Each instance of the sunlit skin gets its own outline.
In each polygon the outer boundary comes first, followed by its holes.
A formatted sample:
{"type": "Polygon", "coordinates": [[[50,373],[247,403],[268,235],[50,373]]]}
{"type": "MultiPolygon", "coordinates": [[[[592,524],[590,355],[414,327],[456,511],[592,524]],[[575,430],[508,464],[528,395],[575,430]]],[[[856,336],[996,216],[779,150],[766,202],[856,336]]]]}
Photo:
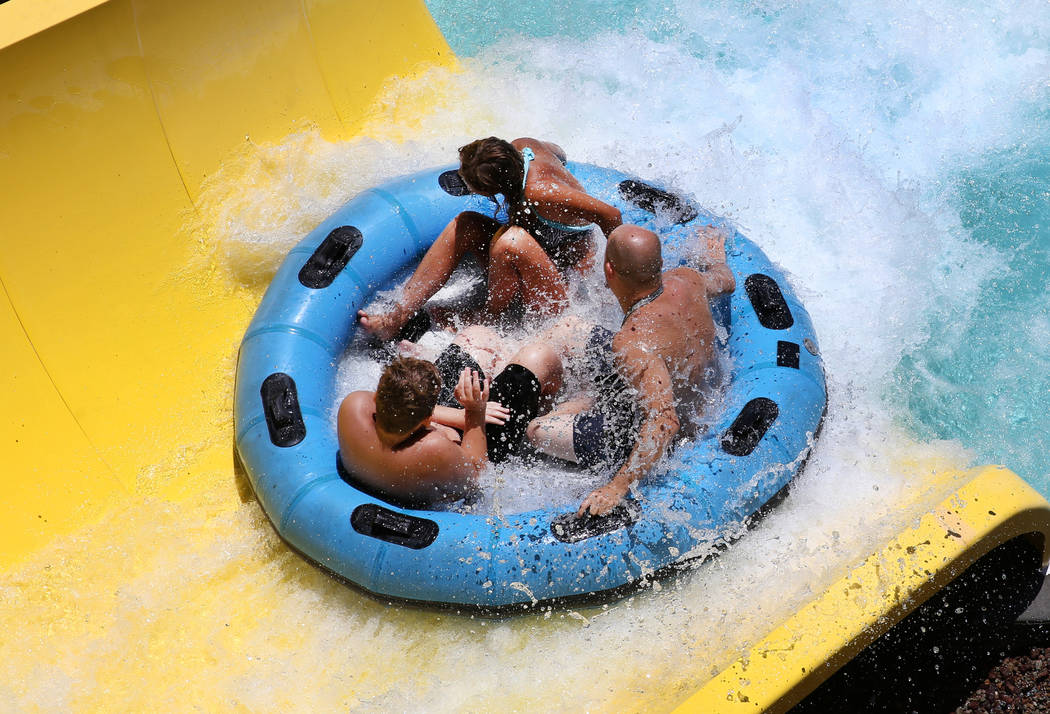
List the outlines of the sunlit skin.
{"type": "Polygon", "coordinates": [[[478,476],[486,463],[487,449],[484,427],[487,419],[495,423],[503,423],[508,413],[502,407],[488,408],[488,380],[479,380],[477,372],[464,369],[453,394],[463,409],[436,407],[434,413],[406,434],[389,434],[377,426],[375,418],[376,411],[375,392],[365,391],[352,392],[343,401],[338,411],[337,426],[340,456],[345,467],[361,480],[393,496],[410,499],[423,498],[438,501],[462,497],[476,488],[478,476]]]}
{"type": "Polygon", "coordinates": [[[518,297],[530,313],[551,315],[559,313],[567,306],[566,271],[588,267],[593,255],[593,246],[589,240],[579,240],[550,256],[532,236],[535,223],[528,218],[535,211],[548,219],[568,225],[596,224],[607,234],[621,224],[620,210],[588,195],[581,185],[564,166],[565,152],[555,144],[530,138],[520,138],[510,142],[516,150],[531,147],[535,155],[526,178],[524,197],[528,213],[522,213],[521,226],[505,226],[491,217],[475,212],[462,212],[448,224],[424,256],[415,272],[404,287],[400,303],[385,313],[357,312],[363,328],[384,340],[392,339],[398,331],[446,282],[467,254],[473,254],[486,271],[488,290],[485,306],[480,314],[470,316],[470,320],[486,321],[497,317],[518,297]]]}
{"type": "MultiPolygon", "coordinates": [[[[726,263],[724,232],[710,227],[699,230],[697,237],[706,253],[708,265],[703,271],[684,266],[660,273],[661,257],[659,237],[639,226],[623,225],[610,235],[604,262],[605,280],[626,315],[634,304],[653,293],[663,283],[664,294],[633,312],[612,339],[612,349],[618,372],[635,388],[642,419],[638,440],[628,459],[608,483],[592,491],[579,506],[578,515],[601,515],[610,512],[623,498],[634,483],[646,475],[658,463],[680,430],[675,404],[695,393],[695,386],[707,379],[707,371],[715,360],[715,326],[708,300],[733,291],[736,280],[726,263]]],[[[555,456],[572,459],[572,417],[589,406],[589,399],[575,399],[530,424],[529,437],[537,447],[555,456]]],[[[579,344],[585,326],[568,324],[561,329],[579,344]]]]}
{"type": "MultiPolygon", "coordinates": [[[[480,380],[476,370],[463,369],[453,395],[463,408],[458,409],[437,405],[431,415],[403,434],[390,434],[377,425],[375,391],[357,391],[348,395],[341,404],[337,418],[337,432],[341,458],[345,468],[366,484],[398,498],[436,502],[463,497],[476,489],[478,476],[488,460],[485,424],[504,424],[510,416],[510,408],[489,400],[489,380],[480,380]]],[[[547,345],[536,342],[526,344],[506,358],[507,346],[492,329],[473,325],[457,335],[454,341],[468,352],[488,374],[497,373],[508,364],[518,364],[529,370],[540,383],[542,397],[548,399],[562,387],[562,363],[557,353],[547,345]]],[[[436,356],[422,353],[417,345],[406,343],[411,355],[419,358],[436,356]]]]}

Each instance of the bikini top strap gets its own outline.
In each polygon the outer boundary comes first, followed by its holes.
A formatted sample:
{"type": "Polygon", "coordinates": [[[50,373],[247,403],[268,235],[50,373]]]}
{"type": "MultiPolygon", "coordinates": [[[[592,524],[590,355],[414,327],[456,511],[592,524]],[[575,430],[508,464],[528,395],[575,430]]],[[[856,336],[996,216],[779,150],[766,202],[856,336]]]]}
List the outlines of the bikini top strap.
{"type": "Polygon", "coordinates": [[[527,180],[528,173],[531,161],[536,157],[533,151],[530,147],[525,147],[521,152],[522,156],[524,160],[522,189],[524,190],[527,180]]]}

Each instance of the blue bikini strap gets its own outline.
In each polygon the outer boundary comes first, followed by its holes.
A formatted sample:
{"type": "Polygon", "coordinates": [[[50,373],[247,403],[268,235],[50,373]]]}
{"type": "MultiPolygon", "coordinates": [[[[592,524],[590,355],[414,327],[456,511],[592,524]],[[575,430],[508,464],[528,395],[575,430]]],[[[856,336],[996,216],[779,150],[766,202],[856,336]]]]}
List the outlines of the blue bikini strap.
{"type": "Polygon", "coordinates": [[[529,147],[525,147],[521,152],[524,160],[522,190],[524,190],[527,180],[530,163],[535,157],[533,150],[529,147]]]}
{"type": "MultiPolygon", "coordinates": [[[[581,233],[590,231],[590,225],[580,226],[568,225],[557,222],[542,216],[537,210],[535,213],[536,218],[542,223],[551,228],[568,233],[581,233]]],[[[527,181],[527,177],[530,164],[535,158],[533,150],[529,147],[525,147],[521,152],[524,160],[522,189],[524,198],[524,191],[527,181]]]]}

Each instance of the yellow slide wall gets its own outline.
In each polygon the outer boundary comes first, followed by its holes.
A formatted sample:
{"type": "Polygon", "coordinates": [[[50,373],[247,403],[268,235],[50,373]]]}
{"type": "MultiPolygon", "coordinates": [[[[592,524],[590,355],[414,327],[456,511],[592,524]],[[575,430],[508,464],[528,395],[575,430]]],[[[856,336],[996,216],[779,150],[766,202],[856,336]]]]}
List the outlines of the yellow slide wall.
{"type": "Polygon", "coordinates": [[[186,480],[202,467],[233,469],[228,424],[212,424],[216,401],[228,400],[232,352],[252,309],[205,269],[172,276],[173,266],[186,266],[196,247],[186,229],[203,181],[243,141],[278,141],[308,120],[329,139],[352,137],[366,119],[366,110],[386,79],[454,59],[420,0],[367,3],[326,0],[179,1],[136,0],[46,2],[13,0],[0,5],[0,287],[0,390],[6,405],[0,412],[5,498],[0,500],[0,566],[9,565],[48,540],[103,512],[108,501],[123,492],[150,487],[150,473],[175,459],[186,480]]]}

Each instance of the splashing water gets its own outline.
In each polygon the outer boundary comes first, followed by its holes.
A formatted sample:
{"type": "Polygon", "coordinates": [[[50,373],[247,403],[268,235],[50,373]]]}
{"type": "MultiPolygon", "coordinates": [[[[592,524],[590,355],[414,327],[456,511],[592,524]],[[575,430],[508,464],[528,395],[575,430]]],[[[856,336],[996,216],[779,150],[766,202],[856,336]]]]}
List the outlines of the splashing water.
{"type": "Polygon", "coordinates": [[[1050,11],[1043,2],[882,4],[875,8],[796,2],[487,3],[432,0],[430,6],[464,65],[461,72],[434,70],[415,82],[390,85],[365,138],[334,144],[307,130],[273,146],[249,146],[212,179],[203,198],[201,235],[235,281],[260,293],[291,244],[357,191],[404,173],[454,160],[456,147],[479,135],[534,136],[556,140],[575,157],[673,185],[734,222],[785,268],[814,319],[827,368],[831,402],[823,436],[790,496],[763,523],[718,557],[660,587],[603,608],[494,620],[386,606],[333,581],[283,546],[253,500],[218,473],[196,496],[176,504],[149,497],[133,499],[103,523],[52,543],[0,584],[0,621],[9,635],[0,646],[0,700],[12,709],[182,709],[421,711],[551,710],[646,711],[670,707],[887,537],[908,526],[953,486],[949,479],[930,477],[979,458],[1011,465],[1047,492],[1047,287],[1048,174],[1047,51],[1050,11]],[[444,98],[424,116],[402,121],[396,108],[438,86],[444,98]]]}

